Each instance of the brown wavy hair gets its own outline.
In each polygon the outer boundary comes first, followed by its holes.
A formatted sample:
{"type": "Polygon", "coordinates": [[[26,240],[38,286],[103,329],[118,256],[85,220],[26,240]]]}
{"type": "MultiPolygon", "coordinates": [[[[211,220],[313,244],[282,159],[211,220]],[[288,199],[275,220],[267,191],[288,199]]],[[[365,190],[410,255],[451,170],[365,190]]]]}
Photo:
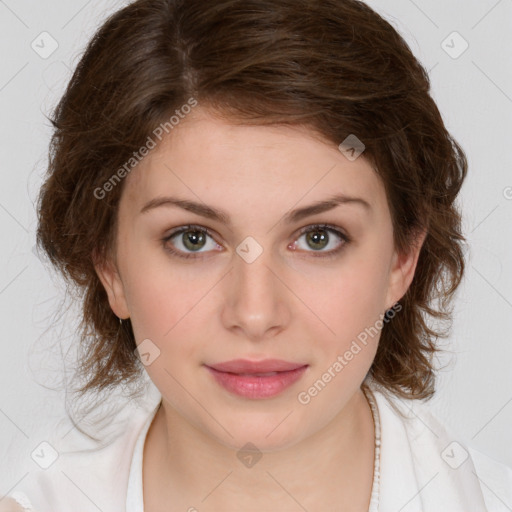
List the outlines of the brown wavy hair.
{"type": "Polygon", "coordinates": [[[411,286],[400,301],[403,310],[384,325],[376,355],[369,373],[385,390],[404,398],[430,399],[435,389],[434,353],[440,350],[436,340],[449,334],[438,321],[451,321],[451,301],[464,273],[460,212],[454,203],[468,170],[464,152],[448,132],[431,94],[429,76],[392,24],[358,0],[138,0],[117,11],[102,24],[87,46],[62,97],[51,117],[54,130],[50,145],[48,170],[39,196],[37,242],[74,291],[79,290],[82,309],[79,332],[80,350],[76,374],[81,380],[80,393],[109,390],[128,384],[138,385],[145,369],[134,353],[136,346],[129,319],[120,327],[95,270],[92,255],[104,262],[114,256],[118,204],[123,188],[123,180],[99,200],[94,193],[144,145],[155,129],[192,98],[234,123],[269,125],[303,125],[337,147],[349,134],[355,134],[366,146],[364,154],[384,183],[392,218],[395,248],[405,253],[412,247],[420,230],[427,231],[411,286]]]}

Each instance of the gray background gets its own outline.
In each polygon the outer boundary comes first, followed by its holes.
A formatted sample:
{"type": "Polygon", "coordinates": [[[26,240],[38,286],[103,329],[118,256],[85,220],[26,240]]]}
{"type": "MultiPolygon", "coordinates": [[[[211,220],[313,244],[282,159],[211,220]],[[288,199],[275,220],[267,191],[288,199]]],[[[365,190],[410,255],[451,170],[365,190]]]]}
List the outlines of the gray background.
{"type": "MultiPolygon", "coordinates": [[[[438,360],[445,368],[439,375],[437,396],[428,404],[455,436],[512,467],[512,335],[512,181],[510,141],[512,114],[512,0],[474,0],[463,2],[452,0],[386,0],[367,2],[394,24],[430,73],[434,95],[448,128],[466,151],[471,169],[461,195],[465,233],[469,241],[467,274],[457,296],[453,332],[444,347],[449,351],[438,360]],[[469,46],[462,54],[466,41],[469,46]]],[[[44,116],[58,100],[83,47],[101,20],[126,2],[85,1],[81,0],[30,2],[22,0],[0,0],[0,41],[2,57],[0,71],[0,181],[0,224],[2,232],[0,255],[0,306],[2,325],[2,356],[0,360],[0,459],[28,456],[44,438],[45,428],[63,415],[62,368],[58,346],[68,347],[73,341],[73,310],[59,320],[58,308],[65,291],[61,282],[43,266],[33,251],[36,222],[34,206],[45,165],[50,126],[44,116]],[[40,34],[47,31],[59,46],[50,56],[39,54],[51,50],[51,39],[40,34]],[[30,45],[38,44],[39,55],[30,45]]],[[[0,468],[0,496],[11,490],[24,475],[9,472],[8,462],[0,468]]]]}

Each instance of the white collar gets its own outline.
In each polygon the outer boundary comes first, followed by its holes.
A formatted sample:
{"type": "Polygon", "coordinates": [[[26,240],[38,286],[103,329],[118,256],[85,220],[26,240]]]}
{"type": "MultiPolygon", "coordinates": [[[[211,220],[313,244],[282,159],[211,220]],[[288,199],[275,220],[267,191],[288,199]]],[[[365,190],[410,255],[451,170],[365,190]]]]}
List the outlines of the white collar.
{"type": "Polygon", "coordinates": [[[129,473],[126,503],[126,512],[143,512],[144,508],[143,503],[143,491],[142,468],[144,444],[151,423],[160,405],[158,404],[150,413],[143,425],[135,443],[133,455],[129,473]]]}
{"type": "MultiPolygon", "coordinates": [[[[457,512],[488,512],[485,504],[476,470],[470,455],[461,463],[469,450],[462,441],[455,440],[446,429],[430,411],[427,405],[418,400],[408,401],[392,396],[381,388],[372,383],[371,387],[375,397],[380,417],[382,442],[381,447],[379,512],[438,512],[442,511],[457,512]]],[[[158,409],[158,404],[151,412],[142,426],[135,444],[129,475],[126,504],[126,512],[143,512],[142,461],[144,444],[149,427],[158,409]]]]}
{"type": "Polygon", "coordinates": [[[418,400],[408,401],[374,390],[381,420],[381,491],[379,512],[438,512],[442,511],[457,512],[487,512],[480,485],[472,459],[463,441],[457,441],[437,419],[426,404],[418,400]],[[396,411],[402,411],[404,418],[396,411]]]}

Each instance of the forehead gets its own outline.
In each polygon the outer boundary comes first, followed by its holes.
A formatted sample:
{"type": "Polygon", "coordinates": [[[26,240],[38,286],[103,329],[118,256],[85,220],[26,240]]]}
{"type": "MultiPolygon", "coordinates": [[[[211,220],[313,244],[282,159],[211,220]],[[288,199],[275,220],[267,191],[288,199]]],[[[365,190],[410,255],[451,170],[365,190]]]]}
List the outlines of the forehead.
{"type": "Polygon", "coordinates": [[[143,204],[157,196],[178,194],[197,201],[213,202],[220,207],[225,206],[226,201],[249,205],[258,203],[258,199],[283,203],[283,208],[290,207],[303,199],[308,203],[335,194],[364,197],[378,208],[385,198],[385,193],[379,178],[367,160],[361,156],[352,162],[333,144],[322,139],[318,134],[304,126],[265,125],[239,125],[212,115],[206,111],[197,109],[164,137],[158,147],[153,150],[128,174],[124,199],[140,208],[143,204]]]}

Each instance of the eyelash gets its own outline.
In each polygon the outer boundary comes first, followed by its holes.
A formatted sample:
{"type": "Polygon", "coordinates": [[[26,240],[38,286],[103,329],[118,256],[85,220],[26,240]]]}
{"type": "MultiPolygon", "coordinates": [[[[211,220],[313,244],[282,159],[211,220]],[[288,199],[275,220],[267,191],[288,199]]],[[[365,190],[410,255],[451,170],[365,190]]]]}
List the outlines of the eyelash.
{"type": "MultiPolygon", "coordinates": [[[[312,256],[317,257],[330,259],[335,257],[353,240],[349,236],[342,232],[335,226],[327,224],[314,224],[301,229],[297,238],[309,232],[323,230],[331,232],[338,236],[343,242],[338,248],[327,252],[305,251],[308,252],[312,252],[312,256]]],[[[196,225],[186,225],[175,230],[165,237],[162,240],[165,250],[173,255],[183,259],[202,259],[206,256],[200,256],[193,253],[183,253],[169,246],[168,243],[172,238],[184,232],[195,230],[208,235],[215,240],[215,236],[208,228],[196,225]]]]}

